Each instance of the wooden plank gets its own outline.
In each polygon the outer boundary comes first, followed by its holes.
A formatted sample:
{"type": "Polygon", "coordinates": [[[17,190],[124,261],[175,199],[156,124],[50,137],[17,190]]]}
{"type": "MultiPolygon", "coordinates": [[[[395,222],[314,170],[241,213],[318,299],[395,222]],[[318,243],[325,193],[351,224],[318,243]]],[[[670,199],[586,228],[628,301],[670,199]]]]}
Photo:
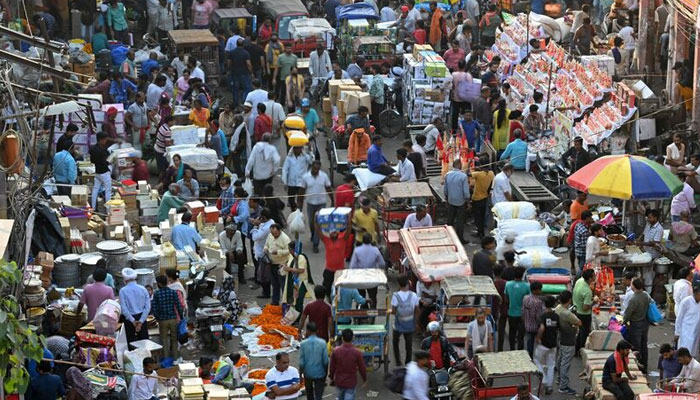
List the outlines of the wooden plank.
{"type": "Polygon", "coordinates": [[[168,36],[175,46],[218,46],[218,41],[214,35],[207,29],[190,29],[188,30],[172,30],[168,32],[168,36]]]}

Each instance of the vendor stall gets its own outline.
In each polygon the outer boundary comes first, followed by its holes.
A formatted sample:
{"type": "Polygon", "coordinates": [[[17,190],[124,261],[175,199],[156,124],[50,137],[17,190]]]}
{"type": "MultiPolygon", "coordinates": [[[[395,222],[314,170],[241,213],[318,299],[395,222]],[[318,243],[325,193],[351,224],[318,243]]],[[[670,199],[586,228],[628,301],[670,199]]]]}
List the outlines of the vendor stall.
{"type": "Polygon", "coordinates": [[[205,74],[206,83],[212,87],[216,86],[220,75],[219,67],[220,63],[219,56],[219,42],[209,29],[188,29],[186,30],[172,30],[168,32],[168,37],[170,41],[171,54],[173,57],[180,51],[193,57],[202,64],[205,74]]]}

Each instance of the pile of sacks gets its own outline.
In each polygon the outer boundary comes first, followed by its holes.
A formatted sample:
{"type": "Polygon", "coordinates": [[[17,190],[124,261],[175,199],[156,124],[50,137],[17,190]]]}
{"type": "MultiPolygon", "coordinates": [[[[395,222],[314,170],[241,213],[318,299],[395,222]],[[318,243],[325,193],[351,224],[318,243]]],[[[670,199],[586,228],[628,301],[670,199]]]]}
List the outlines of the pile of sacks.
{"type": "Polygon", "coordinates": [[[551,232],[550,228],[536,220],[537,214],[536,206],[529,202],[502,202],[497,204],[492,208],[492,212],[497,222],[497,228],[492,232],[497,241],[497,246],[499,253],[512,250],[517,253],[516,260],[519,266],[527,268],[546,268],[551,267],[560,259],[553,255],[548,244],[548,238],[551,232]]]}

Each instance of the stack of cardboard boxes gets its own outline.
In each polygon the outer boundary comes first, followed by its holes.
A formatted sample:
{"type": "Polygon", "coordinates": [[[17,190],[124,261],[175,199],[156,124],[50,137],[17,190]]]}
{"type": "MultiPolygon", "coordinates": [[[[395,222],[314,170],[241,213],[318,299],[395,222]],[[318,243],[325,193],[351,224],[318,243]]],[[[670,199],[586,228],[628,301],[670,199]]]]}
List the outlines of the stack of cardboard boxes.
{"type": "Polygon", "coordinates": [[[347,116],[356,113],[360,105],[365,105],[371,113],[371,102],[369,94],[363,91],[361,87],[357,86],[353,80],[349,79],[341,79],[337,80],[333,79],[329,81],[329,97],[324,98],[322,104],[322,108],[324,116],[324,121],[328,126],[332,126],[332,116],[338,115],[338,125],[344,125],[347,116]]]}
{"type": "Polygon", "coordinates": [[[150,187],[146,181],[140,181],[138,185],[139,189],[139,195],[137,196],[138,208],[140,215],[139,221],[141,226],[153,226],[157,224],[157,216],[159,208],[159,198],[157,190],[151,190],[150,187]]]}
{"type": "Polygon", "coordinates": [[[450,104],[452,85],[452,79],[448,69],[442,57],[435,53],[430,45],[415,45],[413,54],[404,54],[404,68],[406,72],[404,80],[404,102],[407,114],[411,122],[415,124],[428,124],[438,117],[445,121],[450,110],[450,104]]]}

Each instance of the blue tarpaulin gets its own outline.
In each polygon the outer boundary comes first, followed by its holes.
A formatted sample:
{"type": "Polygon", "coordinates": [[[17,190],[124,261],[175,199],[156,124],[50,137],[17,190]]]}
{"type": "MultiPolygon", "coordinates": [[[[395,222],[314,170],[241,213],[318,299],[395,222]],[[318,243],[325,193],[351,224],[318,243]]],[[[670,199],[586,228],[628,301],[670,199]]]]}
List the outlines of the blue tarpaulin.
{"type": "Polygon", "coordinates": [[[343,5],[336,8],[336,17],[338,21],[349,19],[379,19],[379,16],[372,5],[368,3],[355,3],[353,4],[343,5]]]}

